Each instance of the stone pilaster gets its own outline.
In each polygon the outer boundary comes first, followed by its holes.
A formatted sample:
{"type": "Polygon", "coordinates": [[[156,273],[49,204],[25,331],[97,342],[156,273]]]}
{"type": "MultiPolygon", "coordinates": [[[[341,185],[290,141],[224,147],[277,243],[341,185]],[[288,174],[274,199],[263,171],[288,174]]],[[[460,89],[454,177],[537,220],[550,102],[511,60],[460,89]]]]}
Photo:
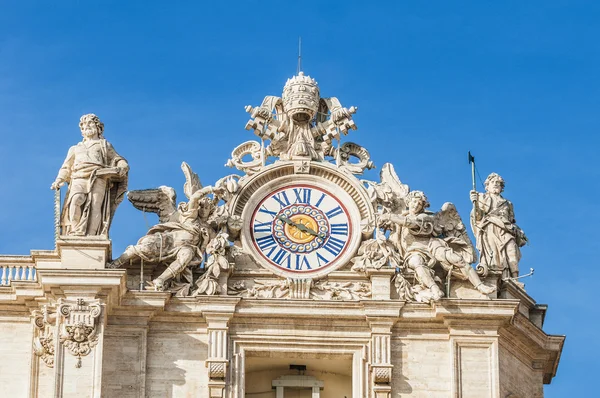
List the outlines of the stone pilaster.
{"type": "Polygon", "coordinates": [[[370,365],[373,394],[373,398],[391,398],[391,388],[392,370],[393,366],[391,363],[391,329],[393,322],[386,320],[371,321],[372,334],[371,335],[371,350],[370,365]]]}
{"type": "Polygon", "coordinates": [[[206,366],[208,370],[209,382],[209,398],[225,398],[225,393],[226,381],[228,376],[229,360],[229,346],[228,323],[234,313],[205,313],[204,315],[207,321],[208,345],[208,351],[209,355],[206,361],[206,366]]]}
{"type": "Polygon", "coordinates": [[[99,299],[79,298],[69,298],[65,299],[59,299],[57,315],[55,366],[55,385],[54,394],[55,398],[64,397],[79,397],[83,395],[96,398],[101,397],[102,363],[104,328],[106,315],[105,306],[99,299]]]}
{"type": "Polygon", "coordinates": [[[101,397],[105,328],[107,317],[112,308],[118,301],[125,289],[125,272],[121,270],[63,269],[48,269],[38,269],[38,279],[43,290],[56,299],[55,304],[50,304],[34,315],[35,328],[39,329],[34,338],[42,336],[42,327],[47,342],[45,322],[51,326],[47,330],[54,329],[53,340],[55,346],[53,375],[41,380],[39,373],[37,383],[44,382],[44,396],[68,398],[82,396],[96,398],[101,397]],[[48,379],[52,379],[52,386],[47,386],[48,379]]]}
{"type": "Polygon", "coordinates": [[[371,329],[370,354],[370,360],[369,364],[371,384],[371,397],[376,398],[391,398],[391,386],[393,365],[391,363],[391,343],[392,327],[398,319],[401,307],[393,307],[385,304],[386,302],[371,303],[370,308],[364,308],[367,315],[367,321],[371,329]]]}

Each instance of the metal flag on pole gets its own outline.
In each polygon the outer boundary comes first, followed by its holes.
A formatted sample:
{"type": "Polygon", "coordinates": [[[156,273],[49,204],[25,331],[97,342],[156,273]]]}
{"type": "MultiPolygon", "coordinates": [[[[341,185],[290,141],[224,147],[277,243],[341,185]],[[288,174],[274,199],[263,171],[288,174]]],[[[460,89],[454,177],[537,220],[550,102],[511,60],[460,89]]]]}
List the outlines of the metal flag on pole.
{"type": "Polygon", "coordinates": [[[468,160],[472,170],[472,189],[475,190],[476,190],[475,170],[475,160],[474,155],[473,157],[470,151],[468,153],[468,160]]]}
{"type": "MultiPolygon", "coordinates": [[[[472,191],[476,191],[476,181],[475,176],[476,172],[475,159],[469,150],[468,155],[468,159],[470,166],[471,164],[472,186],[472,191]]],[[[474,207],[474,214],[476,221],[478,218],[478,213],[479,215],[478,206],[478,196],[475,196],[475,198],[472,202],[474,207]]]]}

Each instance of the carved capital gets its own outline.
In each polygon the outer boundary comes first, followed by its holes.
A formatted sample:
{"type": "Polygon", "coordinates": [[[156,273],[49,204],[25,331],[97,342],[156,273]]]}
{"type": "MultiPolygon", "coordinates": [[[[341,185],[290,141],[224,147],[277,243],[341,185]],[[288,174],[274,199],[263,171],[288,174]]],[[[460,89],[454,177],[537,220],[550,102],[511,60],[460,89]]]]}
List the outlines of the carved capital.
{"type": "Polygon", "coordinates": [[[98,342],[98,334],[97,322],[102,310],[99,300],[86,300],[82,298],[74,300],[61,300],[58,308],[58,312],[62,318],[59,336],[60,341],[70,353],[78,358],[77,367],[81,367],[81,357],[88,355],[98,342]]]}

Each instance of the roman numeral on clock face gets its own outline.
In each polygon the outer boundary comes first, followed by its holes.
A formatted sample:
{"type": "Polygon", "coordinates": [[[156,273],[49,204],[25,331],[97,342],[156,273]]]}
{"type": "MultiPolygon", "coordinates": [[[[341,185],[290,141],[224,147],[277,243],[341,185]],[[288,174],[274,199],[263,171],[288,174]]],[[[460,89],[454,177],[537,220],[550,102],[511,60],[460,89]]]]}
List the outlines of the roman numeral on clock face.
{"type": "Polygon", "coordinates": [[[347,236],[349,231],[349,225],[346,223],[342,223],[338,224],[331,224],[330,227],[330,233],[333,235],[342,235],[347,236]]]}
{"type": "Polygon", "coordinates": [[[267,214],[269,214],[273,217],[276,217],[278,212],[267,209],[263,204],[259,210],[259,212],[267,214]]]}
{"type": "Polygon", "coordinates": [[[272,223],[271,221],[263,222],[257,222],[256,219],[254,224],[253,229],[255,233],[267,232],[271,232],[272,228],[272,223]]]}
{"type": "Polygon", "coordinates": [[[293,190],[295,197],[296,201],[295,203],[311,204],[310,203],[312,189],[308,188],[294,188],[293,190]]]}
{"type": "Polygon", "coordinates": [[[338,215],[343,213],[341,206],[338,206],[334,208],[327,212],[326,211],[326,215],[328,218],[332,218],[338,215]]]}
{"type": "Polygon", "coordinates": [[[332,236],[330,236],[323,248],[335,256],[336,256],[340,253],[343,248],[345,244],[345,241],[336,238],[332,236]]]}
{"type": "Polygon", "coordinates": [[[275,201],[279,203],[281,209],[290,205],[290,202],[285,191],[281,192],[276,194],[271,197],[275,200],[275,201]]]}
{"type": "Polygon", "coordinates": [[[266,235],[268,236],[261,237],[256,239],[256,242],[259,248],[264,251],[265,250],[277,244],[273,235],[266,235]]]}

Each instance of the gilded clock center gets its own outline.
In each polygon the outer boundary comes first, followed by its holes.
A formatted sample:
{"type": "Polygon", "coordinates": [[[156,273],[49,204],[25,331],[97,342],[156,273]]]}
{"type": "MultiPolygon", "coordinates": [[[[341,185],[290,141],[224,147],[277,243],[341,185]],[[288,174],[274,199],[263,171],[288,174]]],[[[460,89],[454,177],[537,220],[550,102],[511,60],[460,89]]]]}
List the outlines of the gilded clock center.
{"type": "Polygon", "coordinates": [[[308,243],[315,239],[317,233],[318,235],[319,228],[316,220],[309,216],[304,214],[298,214],[290,217],[290,221],[296,225],[285,224],[284,232],[292,242],[300,244],[308,243]]]}

